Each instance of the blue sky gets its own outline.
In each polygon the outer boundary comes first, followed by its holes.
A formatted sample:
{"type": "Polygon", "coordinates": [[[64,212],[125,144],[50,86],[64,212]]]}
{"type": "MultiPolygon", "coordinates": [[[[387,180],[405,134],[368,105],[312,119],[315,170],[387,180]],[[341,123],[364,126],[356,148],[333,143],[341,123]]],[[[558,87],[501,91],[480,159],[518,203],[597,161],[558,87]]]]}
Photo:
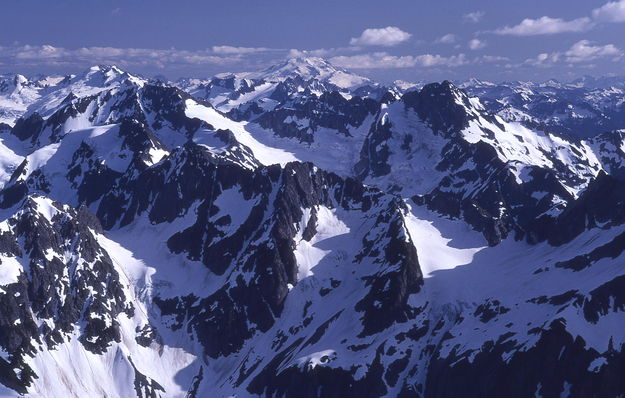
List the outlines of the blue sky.
{"type": "Polygon", "coordinates": [[[336,64],[382,81],[460,79],[472,77],[493,80],[531,79],[542,80],[553,78],[568,80],[583,75],[625,75],[625,1],[501,0],[380,1],[358,0],[328,1],[273,0],[201,1],[128,0],[122,1],[86,0],[8,0],[3,2],[0,29],[0,72],[41,73],[70,73],[96,63],[115,63],[129,71],[146,75],[163,74],[170,78],[185,76],[209,76],[219,72],[253,70],[270,65],[285,57],[302,54],[324,57],[336,64]]]}

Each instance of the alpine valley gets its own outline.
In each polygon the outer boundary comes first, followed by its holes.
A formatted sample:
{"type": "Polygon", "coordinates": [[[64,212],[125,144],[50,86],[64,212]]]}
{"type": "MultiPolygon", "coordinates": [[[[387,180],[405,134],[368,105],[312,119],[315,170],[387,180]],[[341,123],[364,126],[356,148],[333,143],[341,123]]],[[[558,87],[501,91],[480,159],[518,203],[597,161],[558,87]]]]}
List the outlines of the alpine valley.
{"type": "Polygon", "coordinates": [[[0,75],[0,396],[55,397],[364,397],[613,397],[625,395],[625,129],[625,79],[581,79],[571,83],[489,82],[477,81],[384,85],[338,68],[320,58],[293,58],[261,71],[171,82],[134,76],[114,66],[97,66],[76,75],[25,77],[21,75],[0,75]]]}

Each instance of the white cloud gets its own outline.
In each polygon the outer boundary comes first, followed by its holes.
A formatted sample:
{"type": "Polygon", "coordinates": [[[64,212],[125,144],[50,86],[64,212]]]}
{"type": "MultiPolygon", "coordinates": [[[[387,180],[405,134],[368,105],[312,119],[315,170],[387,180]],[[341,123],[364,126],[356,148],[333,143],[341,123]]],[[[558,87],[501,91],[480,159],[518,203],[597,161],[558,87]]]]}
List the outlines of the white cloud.
{"type": "Polygon", "coordinates": [[[348,53],[352,53],[363,49],[359,47],[350,46],[348,47],[324,48],[304,50],[298,49],[290,49],[287,54],[287,57],[291,58],[296,57],[321,57],[325,58],[343,54],[348,53]]]}
{"type": "Polygon", "coordinates": [[[433,54],[409,55],[392,55],[386,52],[375,52],[360,54],[354,52],[362,50],[356,47],[309,50],[287,50],[220,46],[198,51],[181,50],[173,48],[169,49],[120,48],[112,47],[86,47],[75,49],[70,49],[48,45],[37,46],[25,45],[0,48],[0,64],[8,64],[18,68],[33,66],[39,67],[43,65],[72,68],[82,68],[97,64],[113,64],[123,67],[140,67],[168,69],[187,68],[202,68],[206,66],[234,67],[239,69],[271,65],[277,61],[277,57],[290,56],[322,56],[329,57],[330,62],[338,66],[356,69],[389,69],[419,67],[456,67],[476,62],[479,59],[470,60],[463,54],[444,56],[433,54]]]}
{"type": "Polygon", "coordinates": [[[489,63],[507,62],[511,60],[507,57],[501,56],[486,55],[482,55],[484,56],[479,57],[478,62],[489,63]]]}
{"type": "Polygon", "coordinates": [[[452,44],[456,42],[458,40],[457,39],[456,35],[449,33],[451,34],[447,34],[441,37],[436,40],[436,43],[448,44],[452,44]]]}
{"type": "Polygon", "coordinates": [[[602,58],[611,58],[613,62],[620,60],[624,55],[623,51],[612,44],[602,45],[595,45],[591,42],[587,40],[581,40],[571,46],[570,49],[563,53],[559,52],[549,53],[542,53],[533,58],[526,59],[523,64],[531,66],[544,67],[559,65],[563,63],[574,64],[587,63],[594,60],[602,58]]]}
{"type": "Polygon", "coordinates": [[[616,60],[623,56],[623,52],[612,44],[602,45],[593,45],[589,40],[581,40],[573,45],[569,50],[564,53],[567,62],[575,63],[588,62],[600,58],[610,57],[616,60]]]}
{"type": "Polygon", "coordinates": [[[486,42],[478,39],[473,39],[468,42],[468,47],[472,50],[476,50],[483,49],[485,46],[486,48],[486,42]]]}
{"type": "Polygon", "coordinates": [[[383,52],[371,53],[349,56],[339,56],[331,58],[330,62],[337,66],[354,69],[374,69],[424,67],[442,66],[451,67],[456,67],[469,63],[465,55],[461,54],[448,57],[444,57],[439,55],[426,54],[415,56],[396,56],[383,52]]]}
{"type": "Polygon", "coordinates": [[[437,55],[426,54],[415,57],[419,65],[424,67],[439,66],[456,67],[468,64],[469,62],[466,58],[465,54],[461,54],[448,57],[437,55]]]}
{"type": "Polygon", "coordinates": [[[221,54],[212,50],[191,51],[174,49],[153,49],[131,48],[99,47],[84,47],[76,49],[70,49],[48,45],[35,46],[29,45],[4,47],[0,55],[0,62],[5,61],[16,66],[39,65],[63,65],[79,67],[96,64],[116,64],[121,66],[142,65],[152,65],[163,68],[167,66],[184,65],[197,65],[208,64],[219,65],[232,63],[240,61],[243,53],[226,53],[221,54]]]}
{"type": "Polygon", "coordinates": [[[599,8],[593,10],[592,15],[594,19],[600,22],[625,22],[625,0],[621,0],[619,1],[609,2],[599,8]]]}
{"type": "Polygon", "coordinates": [[[351,45],[373,46],[395,46],[410,39],[411,34],[403,31],[397,27],[389,26],[384,28],[373,28],[365,29],[358,38],[353,38],[349,41],[351,45]]]}
{"type": "Polygon", "coordinates": [[[329,61],[334,65],[346,68],[359,69],[371,69],[394,68],[407,68],[416,66],[416,62],[413,56],[394,56],[384,52],[378,52],[376,53],[355,55],[351,56],[337,56],[330,59],[329,61]]]}
{"type": "Polygon", "coordinates": [[[594,25],[593,21],[587,17],[579,18],[574,20],[568,21],[558,18],[552,18],[545,16],[536,19],[525,19],[517,25],[511,27],[507,26],[499,29],[495,31],[496,34],[503,35],[523,36],[546,35],[571,32],[582,32],[591,29],[594,25]]]}
{"type": "Polygon", "coordinates": [[[581,32],[587,31],[593,28],[598,24],[603,23],[614,23],[625,22],[625,0],[618,0],[609,2],[600,7],[593,10],[590,17],[581,17],[573,20],[567,21],[560,18],[553,18],[545,16],[535,19],[527,18],[517,25],[513,26],[507,26],[494,31],[494,33],[502,35],[527,36],[540,35],[546,35],[562,33],[581,32]]]}
{"type": "MultiPolygon", "coordinates": [[[[49,45],[35,46],[26,45],[22,47],[15,49],[14,54],[15,58],[20,59],[48,59],[59,58],[66,54],[66,50],[49,45]]],[[[11,52],[10,48],[8,52],[11,52]]]]}
{"type": "Polygon", "coordinates": [[[263,47],[237,47],[225,45],[220,46],[213,46],[212,51],[217,54],[246,54],[262,52],[271,51],[271,49],[263,47]]]}
{"type": "Polygon", "coordinates": [[[560,54],[558,53],[548,54],[550,53],[541,53],[535,57],[526,59],[522,64],[537,67],[546,67],[551,66],[558,62],[560,58],[560,54]]]}
{"type": "Polygon", "coordinates": [[[287,56],[290,58],[301,57],[325,57],[332,53],[332,49],[324,49],[308,50],[290,49],[287,56]]]}
{"type": "Polygon", "coordinates": [[[485,12],[481,11],[476,11],[474,12],[468,13],[463,15],[463,19],[468,22],[473,23],[477,23],[481,21],[485,15],[485,12]]]}

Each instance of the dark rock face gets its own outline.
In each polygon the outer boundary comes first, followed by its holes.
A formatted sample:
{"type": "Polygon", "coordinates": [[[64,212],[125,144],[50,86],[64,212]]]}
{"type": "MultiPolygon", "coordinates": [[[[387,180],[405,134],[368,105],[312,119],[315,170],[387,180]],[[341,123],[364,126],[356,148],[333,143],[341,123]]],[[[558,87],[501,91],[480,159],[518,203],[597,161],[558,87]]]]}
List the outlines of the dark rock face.
{"type": "Polygon", "coordinates": [[[620,101],[622,94],[618,88],[623,89],[623,80],[618,78],[608,83],[597,85],[580,82],[573,84],[565,84],[551,81],[544,84],[526,83],[507,83],[490,85],[485,85],[478,82],[462,85],[473,96],[478,96],[489,111],[494,114],[498,114],[507,119],[522,121],[528,125],[571,136],[583,138],[592,137],[607,131],[625,128],[625,109],[620,101]]]}
{"type": "Polygon", "coordinates": [[[579,271],[588,267],[600,260],[608,258],[614,259],[620,256],[625,250],[625,234],[619,234],[611,241],[597,248],[586,254],[579,255],[569,260],[556,263],[556,267],[571,269],[577,271],[579,271]]]}
{"type": "MultiPolygon", "coordinates": [[[[155,134],[142,123],[134,119],[125,119],[116,127],[112,128],[107,134],[115,135],[115,139],[119,140],[120,144],[118,148],[110,148],[118,153],[106,154],[108,158],[103,158],[101,153],[96,153],[97,142],[82,140],[76,148],[71,148],[72,143],[61,142],[61,148],[72,150],[70,159],[59,159],[57,163],[67,162],[66,170],[61,170],[70,186],[76,192],[77,202],[89,205],[98,200],[114,186],[118,179],[123,176],[123,172],[110,166],[108,160],[115,154],[120,164],[127,164],[126,173],[132,174],[144,169],[153,162],[151,151],[167,153],[167,149],[155,134]]],[[[26,158],[22,163],[13,173],[10,180],[0,192],[1,201],[0,207],[8,208],[18,203],[30,192],[49,195],[54,188],[49,180],[60,172],[55,164],[34,170],[29,170],[30,166],[26,158]]]]}
{"type": "Polygon", "coordinates": [[[357,97],[347,99],[337,91],[323,93],[318,97],[314,94],[291,102],[286,98],[281,99],[281,105],[272,111],[265,112],[253,120],[263,127],[271,130],[277,135],[281,137],[295,138],[304,142],[313,142],[315,138],[315,132],[320,128],[325,128],[337,131],[339,134],[350,135],[349,129],[360,127],[367,117],[374,114],[378,108],[378,103],[373,99],[357,97]],[[306,122],[304,126],[299,125],[298,121],[306,122]]]}
{"type": "Polygon", "coordinates": [[[44,121],[39,114],[36,113],[27,119],[19,119],[11,131],[18,138],[23,141],[33,138],[33,135],[40,131],[44,124],[44,121]]]}
{"type": "Polygon", "coordinates": [[[14,184],[12,184],[0,191],[0,208],[6,209],[11,207],[15,205],[25,198],[29,191],[27,185],[21,181],[14,184]]]}
{"type": "MultiPolygon", "coordinates": [[[[281,352],[252,382],[248,388],[251,393],[265,396],[288,397],[294,396],[309,397],[337,397],[342,396],[379,397],[384,395],[388,392],[383,381],[384,368],[380,361],[383,348],[381,345],[377,351],[375,360],[371,365],[365,377],[356,380],[354,376],[355,371],[350,371],[343,369],[332,369],[321,366],[309,368],[309,367],[300,368],[290,367],[279,372],[278,365],[288,357],[290,347],[281,352]]],[[[322,362],[332,360],[321,358],[322,362]]]]}
{"type": "Polygon", "coordinates": [[[130,359],[129,361],[131,366],[134,371],[134,386],[135,392],[137,397],[142,398],[159,398],[165,391],[159,383],[152,379],[146,376],[137,370],[134,364],[130,359]]]}
{"type": "MultiPolygon", "coordinates": [[[[297,225],[303,216],[303,209],[314,209],[318,206],[373,212],[382,211],[375,222],[377,228],[365,242],[359,260],[366,257],[397,270],[370,277],[370,292],[355,309],[365,314],[365,333],[371,334],[395,322],[407,320],[407,296],[417,291],[422,282],[416,251],[404,231],[402,212],[406,210],[398,199],[388,201],[381,192],[364,187],[354,180],[344,180],[335,175],[316,170],[312,164],[292,163],[283,168],[276,165],[254,171],[242,169],[237,165],[215,163],[210,153],[200,146],[190,144],[175,152],[166,160],[140,174],[137,179],[120,186],[103,198],[97,213],[105,228],[127,225],[144,213],[155,224],[170,222],[189,212],[194,204],[197,218],[193,225],[172,235],[167,242],[171,252],[184,254],[191,260],[203,262],[216,275],[233,275],[223,287],[207,297],[185,297],[156,301],[164,315],[181,315],[196,332],[208,355],[214,357],[235,352],[256,330],[267,331],[280,314],[290,285],[296,285],[298,267],[294,253],[297,225]],[[242,213],[248,214],[239,224],[233,224],[232,214],[220,197],[236,196],[242,213]],[[257,275],[247,282],[237,272],[257,275]],[[391,284],[390,291],[383,286],[391,284]]],[[[308,234],[315,235],[310,226],[308,234]]]]}
{"type": "Polygon", "coordinates": [[[387,141],[392,137],[392,122],[382,119],[376,125],[372,126],[370,133],[365,140],[361,150],[360,159],[354,168],[357,175],[362,179],[369,175],[377,177],[389,174],[391,171],[391,167],[388,163],[390,151],[387,141]]]}
{"type": "MultiPolygon", "coordinates": [[[[625,279],[618,266],[625,247],[623,193],[622,134],[599,137],[588,145],[600,146],[604,170],[585,187],[585,179],[571,170],[587,164],[567,164],[542,151],[552,166],[526,165],[522,182],[514,162],[501,160],[504,147],[493,141],[495,128],[506,128],[450,82],[432,84],[398,97],[393,91],[372,95],[376,87],[361,87],[359,96],[300,76],[282,80],[264,102],[245,104],[228,112],[232,119],[255,122],[279,135],[308,146],[326,128],[344,138],[369,128],[353,178],[342,177],[303,162],[264,166],[254,157],[254,150],[238,142],[239,130],[219,129],[186,115],[188,100],[211,106],[159,81],[138,85],[125,76],[119,86],[82,99],[70,93],[46,120],[36,113],[18,121],[11,133],[33,150],[56,143],[69,154],[66,160],[39,167],[31,159],[15,166],[0,193],[0,275],[8,281],[0,286],[0,383],[23,395],[30,392],[38,377],[29,359],[71,341],[127,373],[130,392],[138,397],[169,396],[171,381],[141,361],[184,362],[186,353],[193,359],[170,378],[190,397],[244,395],[283,397],[358,397],[617,396],[625,394],[621,373],[625,366],[624,347],[610,327],[625,311],[625,279]],[[436,148],[429,171],[440,179],[412,197],[413,203],[469,224],[495,246],[511,235],[525,242],[505,242],[505,247],[464,246],[451,231],[432,225],[440,237],[418,225],[405,198],[395,195],[420,174],[376,188],[362,182],[390,176],[406,164],[392,162],[398,152],[408,161],[424,161],[417,153],[436,148]],[[159,242],[131,235],[149,248],[160,243],[167,259],[143,287],[124,272],[127,268],[116,259],[118,241],[144,227],[159,231],[159,242]],[[80,115],[95,126],[115,125],[106,130],[115,152],[103,155],[97,141],[75,134],[69,123],[80,115]],[[157,274],[174,276],[178,260],[195,265],[203,283],[188,288],[157,274]],[[461,133],[478,120],[482,139],[464,140],[461,133]],[[419,142],[425,127],[440,147],[419,142]],[[405,119],[384,116],[384,112],[395,104],[405,119]],[[532,254],[512,264],[504,251],[511,247],[517,257],[532,254]],[[589,237],[575,249],[570,242],[587,232],[589,237]],[[51,200],[58,197],[73,198],[72,207],[51,200]],[[593,337],[606,335],[607,351],[593,337]],[[566,188],[584,186],[580,198],[566,188]],[[448,265],[466,265],[470,270],[443,269],[448,265]],[[150,355],[128,355],[129,347],[150,355]],[[492,287],[475,281],[492,277],[492,287]],[[422,263],[433,278],[423,279],[422,263]],[[554,286],[541,286],[542,276],[554,286]]],[[[228,91],[230,100],[254,91],[265,81],[228,77],[214,79],[204,87],[207,97],[228,91]]],[[[521,149],[526,142],[515,136],[521,149]]]]}
{"type": "MultiPolygon", "coordinates": [[[[38,113],[34,113],[25,119],[19,119],[11,132],[22,141],[27,141],[35,147],[60,142],[66,134],[72,131],[69,122],[79,116],[84,117],[94,125],[130,123],[123,128],[132,129],[131,124],[140,125],[140,129],[153,131],[168,128],[175,131],[185,139],[191,138],[196,131],[201,128],[213,128],[201,120],[187,117],[185,113],[186,106],[185,101],[191,98],[188,94],[177,88],[155,83],[151,83],[140,86],[128,81],[116,88],[105,90],[96,95],[79,98],[72,94],[67,97],[51,115],[44,120],[38,113]]],[[[151,134],[150,139],[156,139],[152,132],[151,134]]],[[[125,146],[132,143],[126,141],[125,146]]],[[[205,102],[206,107],[211,105],[205,102]]]]}
{"type": "Polygon", "coordinates": [[[10,133],[13,127],[5,123],[0,122],[0,134],[10,133]]]}
{"type": "MultiPolygon", "coordinates": [[[[231,100],[237,100],[243,95],[252,91],[265,82],[261,79],[239,79],[233,75],[223,77],[214,77],[207,82],[204,82],[193,88],[189,93],[196,98],[205,99],[209,99],[218,95],[226,94],[227,98],[231,100]]],[[[182,82],[184,86],[184,81],[182,82]]]]}
{"type": "Polygon", "coordinates": [[[188,94],[176,88],[162,85],[146,85],[140,90],[139,95],[141,102],[145,106],[147,111],[156,115],[151,125],[152,129],[160,129],[166,124],[170,126],[173,130],[183,133],[190,137],[201,127],[211,127],[201,120],[188,118],[185,114],[185,100],[191,98],[188,94]]]}
{"type": "Polygon", "coordinates": [[[88,204],[92,203],[98,199],[113,186],[115,180],[121,176],[120,173],[110,169],[101,162],[93,159],[94,155],[93,149],[87,144],[83,142],[78,150],[74,153],[67,177],[72,183],[77,190],[79,202],[88,204]],[[84,170],[85,166],[89,168],[84,170]]]}
{"type": "Polygon", "coordinates": [[[537,393],[545,397],[559,397],[563,394],[572,397],[603,396],[608,397],[617,396],[625,392],[625,384],[618,375],[624,360],[622,353],[614,351],[605,359],[605,363],[597,371],[588,372],[592,362],[600,356],[595,350],[585,348],[585,343],[582,338],[572,336],[566,331],[563,319],[556,319],[544,330],[539,331],[540,337],[536,345],[526,351],[518,351],[507,361],[502,360],[502,355],[515,344],[513,339],[504,344],[500,342],[485,344],[472,361],[454,356],[444,359],[436,359],[430,362],[427,379],[426,397],[455,397],[459,396],[472,397],[497,396],[524,397],[533,396],[537,393]]]}
{"type": "MultiPolygon", "coordinates": [[[[464,91],[459,89],[449,82],[427,84],[423,89],[404,94],[399,103],[404,106],[403,114],[395,107],[393,112],[387,113],[383,107],[365,140],[355,171],[359,178],[369,183],[379,184],[389,191],[408,193],[395,176],[398,170],[407,166],[396,162],[413,162],[416,169],[430,170],[431,175],[422,175],[415,177],[431,181],[426,189],[412,196],[414,202],[446,215],[465,220],[485,236],[490,245],[495,245],[511,235],[518,239],[541,240],[532,234],[538,219],[541,224],[548,221],[574,199],[569,187],[584,185],[584,178],[571,172],[570,167],[555,155],[540,149],[541,154],[553,165],[549,168],[530,164],[523,167],[524,176],[521,180],[515,161],[502,160],[502,154],[510,149],[496,139],[495,133],[486,126],[499,129],[505,134],[510,135],[523,146],[524,138],[510,131],[493,116],[474,105],[464,91]],[[479,131],[484,139],[468,139],[463,135],[468,128],[479,131]],[[417,163],[421,161],[432,162],[428,169],[417,163]],[[432,151],[426,161],[418,156],[432,151]],[[385,177],[394,184],[386,183],[385,177]]],[[[604,161],[608,165],[613,150],[603,149],[607,152],[604,161]]],[[[605,139],[604,147],[619,147],[605,139]]],[[[621,167],[616,164],[609,166],[616,171],[621,167]]],[[[406,183],[410,184],[410,175],[405,175],[406,183]]],[[[580,149],[572,148],[573,153],[579,154],[580,149]]]]}
{"type": "Polygon", "coordinates": [[[57,345],[65,341],[79,322],[83,324],[79,338],[86,349],[94,353],[102,353],[112,342],[120,340],[118,317],[123,313],[130,315],[134,312],[132,303],[128,301],[113,262],[105,250],[101,248],[93,234],[102,231],[98,221],[84,206],[77,211],[40,197],[29,197],[23,202],[19,211],[5,222],[11,228],[0,235],[2,256],[11,257],[24,266],[25,271],[19,274],[17,281],[4,287],[0,299],[1,314],[0,321],[0,344],[6,352],[11,353],[9,363],[0,358],[1,365],[7,369],[2,375],[0,382],[19,391],[24,391],[36,376],[24,361],[26,355],[33,355],[41,344],[51,350],[57,345]],[[50,220],[45,216],[51,209],[54,214],[50,220]],[[46,320],[40,328],[37,323],[46,320]]]}
{"type": "Polygon", "coordinates": [[[484,158],[489,160],[478,163],[478,167],[467,178],[466,183],[481,181],[487,181],[486,185],[482,186],[468,197],[463,198],[451,189],[451,180],[444,180],[440,187],[423,196],[414,198],[415,202],[425,204],[431,209],[465,219],[469,223],[478,231],[482,232],[491,245],[496,245],[512,232],[519,238],[524,237],[532,228],[535,219],[552,209],[552,202],[555,197],[570,201],[574,198],[562,185],[553,172],[536,167],[530,169],[531,182],[519,185],[514,174],[494,155],[492,147],[479,143],[464,149],[466,153],[471,154],[475,159],[484,158]],[[547,193],[541,197],[536,197],[535,192],[541,192],[544,188],[547,193]]]}
{"type": "Polygon", "coordinates": [[[366,284],[372,286],[365,297],[357,304],[356,309],[364,312],[364,328],[361,334],[368,335],[378,333],[387,328],[397,321],[407,321],[411,314],[407,305],[408,296],[419,291],[423,281],[416,250],[404,230],[405,226],[401,217],[402,212],[398,210],[379,216],[375,224],[384,225],[384,232],[373,230],[364,238],[364,250],[357,256],[377,258],[381,258],[390,265],[399,265],[395,271],[388,270],[368,279],[366,284]],[[379,251],[383,247],[383,257],[379,251]]]}
{"type": "Polygon", "coordinates": [[[427,122],[432,128],[436,132],[443,134],[457,132],[468,126],[468,121],[472,118],[467,113],[466,109],[471,107],[467,96],[447,80],[441,83],[433,83],[425,86],[419,91],[413,91],[405,94],[402,98],[406,107],[414,109],[421,119],[427,122]]]}
{"type": "Polygon", "coordinates": [[[625,220],[625,186],[621,180],[602,172],[589,185],[579,198],[566,208],[556,219],[542,220],[537,220],[532,229],[532,236],[537,240],[545,240],[554,245],[560,245],[570,241],[577,236],[588,229],[600,227],[605,228],[623,224],[625,220]]]}
{"type": "Polygon", "coordinates": [[[593,290],[585,300],[583,304],[583,309],[586,320],[592,323],[597,323],[600,317],[606,315],[611,312],[625,311],[625,296],[623,293],[623,288],[625,285],[625,276],[619,276],[593,290]]]}

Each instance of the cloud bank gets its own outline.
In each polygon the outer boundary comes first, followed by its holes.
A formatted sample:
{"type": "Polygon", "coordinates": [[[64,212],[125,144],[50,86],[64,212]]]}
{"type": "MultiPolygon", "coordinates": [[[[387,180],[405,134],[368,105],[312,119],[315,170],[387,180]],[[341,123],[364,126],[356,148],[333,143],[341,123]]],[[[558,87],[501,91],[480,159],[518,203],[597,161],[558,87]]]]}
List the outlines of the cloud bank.
{"type": "Polygon", "coordinates": [[[525,19],[517,25],[511,27],[507,26],[496,30],[495,33],[501,35],[524,36],[547,35],[572,32],[583,32],[591,29],[594,25],[593,21],[589,18],[585,17],[576,19],[571,21],[566,21],[562,19],[544,16],[537,19],[525,19]]]}
{"type": "Polygon", "coordinates": [[[594,28],[599,24],[604,23],[621,23],[625,22],[625,0],[621,0],[606,3],[602,6],[591,11],[591,15],[575,19],[570,21],[566,21],[560,18],[553,18],[545,16],[536,19],[526,18],[517,25],[512,26],[508,26],[495,30],[494,33],[501,35],[524,36],[547,35],[566,33],[584,32],[594,28]]]}

